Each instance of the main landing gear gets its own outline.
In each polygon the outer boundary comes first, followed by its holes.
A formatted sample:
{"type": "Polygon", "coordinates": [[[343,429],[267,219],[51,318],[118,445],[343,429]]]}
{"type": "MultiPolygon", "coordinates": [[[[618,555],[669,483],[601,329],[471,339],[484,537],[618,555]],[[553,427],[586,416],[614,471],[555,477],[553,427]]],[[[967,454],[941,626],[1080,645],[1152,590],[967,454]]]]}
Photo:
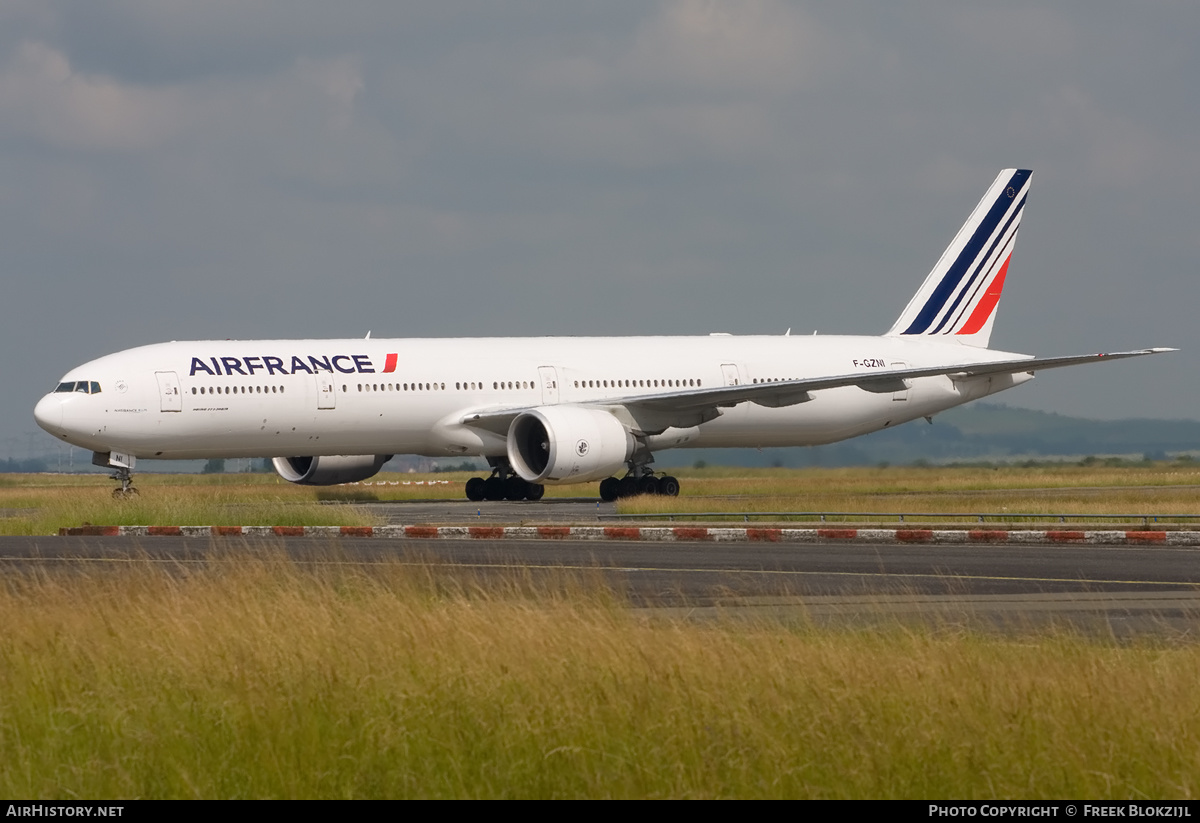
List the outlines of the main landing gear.
{"type": "Polygon", "coordinates": [[[121,482],[121,487],[113,490],[112,497],[117,500],[127,499],[138,496],[139,492],[132,484],[132,473],[129,468],[121,467],[116,467],[113,474],[110,475],[110,479],[116,480],[121,482]]]}
{"type": "Polygon", "coordinates": [[[668,475],[658,478],[648,470],[639,477],[636,473],[631,472],[621,479],[614,477],[607,478],[600,483],[599,492],[602,499],[609,502],[622,498],[644,495],[678,496],[680,488],[678,478],[668,475]]]}
{"type": "Polygon", "coordinates": [[[492,467],[492,474],[488,478],[474,477],[467,481],[465,489],[466,497],[472,501],[489,500],[493,501],[508,500],[512,501],[527,500],[533,501],[540,500],[544,494],[544,485],[531,483],[513,473],[507,460],[502,458],[489,458],[489,463],[492,467]]]}

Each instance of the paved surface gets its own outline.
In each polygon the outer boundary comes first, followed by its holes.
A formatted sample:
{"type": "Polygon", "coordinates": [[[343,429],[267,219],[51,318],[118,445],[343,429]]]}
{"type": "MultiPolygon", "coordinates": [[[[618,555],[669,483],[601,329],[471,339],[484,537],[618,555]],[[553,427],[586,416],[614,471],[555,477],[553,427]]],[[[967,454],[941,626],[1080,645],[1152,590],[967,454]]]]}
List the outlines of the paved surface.
{"type": "Polygon", "coordinates": [[[299,562],[368,564],[377,563],[418,564],[440,574],[471,575],[482,582],[519,575],[547,582],[600,580],[641,606],[655,606],[661,614],[685,614],[694,618],[723,615],[864,622],[913,618],[955,623],[966,622],[1017,629],[1057,623],[1088,631],[1121,635],[1152,631],[1191,636],[1200,631],[1200,548],[1156,545],[1135,547],[996,545],[840,544],[578,541],[260,538],[98,537],[0,537],[0,562],[12,574],[27,570],[97,564],[113,567],[142,562],[188,565],[242,560],[279,550],[299,562]]]}
{"type": "Polygon", "coordinates": [[[1083,544],[1116,546],[1145,545],[1200,546],[1200,530],[1035,530],[971,529],[803,527],[721,526],[674,525],[670,526],[541,524],[516,526],[478,523],[469,525],[297,526],[214,526],[210,525],[90,526],[60,528],[60,537],[142,537],[173,536],[186,538],[237,537],[267,538],[274,537],[410,539],[481,539],[508,540],[601,541],[625,540],[653,542],[744,542],[797,543],[838,545],[852,543],[960,544],[1083,544]]]}
{"type": "Polygon", "coordinates": [[[592,498],[555,498],[532,502],[445,500],[378,502],[349,504],[363,507],[390,524],[474,524],[577,523],[598,522],[597,514],[616,514],[615,503],[608,503],[592,498]]]}

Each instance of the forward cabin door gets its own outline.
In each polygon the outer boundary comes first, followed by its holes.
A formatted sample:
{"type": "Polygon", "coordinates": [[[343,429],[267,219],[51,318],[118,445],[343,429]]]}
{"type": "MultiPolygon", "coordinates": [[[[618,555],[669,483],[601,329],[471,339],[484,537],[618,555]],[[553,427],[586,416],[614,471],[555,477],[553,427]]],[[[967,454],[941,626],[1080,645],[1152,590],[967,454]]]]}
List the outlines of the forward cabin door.
{"type": "Polygon", "coordinates": [[[159,389],[160,399],[160,409],[164,412],[182,412],[182,396],[180,390],[180,385],[177,374],[173,371],[159,371],[155,373],[159,389]]]}
{"type": "Polygon", "coordinates": [[[722,364],[721,367],[725,386],[733,386],[740,385],[740,380],[738,368],[736,364],[722,364]]]}
{"type": "Polygon", "coordinates": [[[317,396],[317,405],[318,409],[334,409],[336,406],[336,392],[333,375],[328,373],[317,373],[316,378],[318,395],[317,396]]]}
{"type": "Polygon", "coordinates": [[[539,380],[541,387],[543,405],[556,405],[559,401],[559,393],[556,369],[551,366],[543,366],[538,368],[539,380]]]}

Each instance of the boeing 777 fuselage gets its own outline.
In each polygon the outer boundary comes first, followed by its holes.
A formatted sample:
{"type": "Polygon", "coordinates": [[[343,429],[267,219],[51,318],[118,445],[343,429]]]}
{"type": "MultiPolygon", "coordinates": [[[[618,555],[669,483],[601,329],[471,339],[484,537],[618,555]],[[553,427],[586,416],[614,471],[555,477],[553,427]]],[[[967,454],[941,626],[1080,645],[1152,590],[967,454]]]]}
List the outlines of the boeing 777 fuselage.
{"type": "Polygon", "coordinates": [[[204,341],[161,343],[109,355],[70,370],[34,410],[38,425],[62,440],[95,451],[94,462],[115,468],[126,494],[135,459],[270,457],[282,477],[297,483],[328,484],[370,478],[393,454],[487,457],[493,476],[467,483],[471,499],[540,497],[544,485],[600,480],[605,499],[639,492],[678,493],[678,481],[651,471],[652,453],[667,448],[797,446],[834,442],[933,414],[1025,382],[1038,370],[1165,351],[1156,349],[1076,357],[1038,358],[986,348],[1029,184],[1030,171],[1009,169],[1002,172],[890,332],[883,336],[770,336],[498,338],[204,341]]]}

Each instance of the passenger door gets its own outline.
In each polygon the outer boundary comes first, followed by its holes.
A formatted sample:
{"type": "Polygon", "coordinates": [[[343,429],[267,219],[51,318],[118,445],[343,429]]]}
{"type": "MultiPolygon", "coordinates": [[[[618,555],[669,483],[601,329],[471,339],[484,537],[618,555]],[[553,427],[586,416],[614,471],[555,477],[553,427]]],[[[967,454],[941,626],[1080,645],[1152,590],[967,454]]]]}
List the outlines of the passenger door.
{"type": "Polygon", "coordinates": [[[318,395],[317,405],[318,409],[334,409],[336,406],[336,389],[333,375],[328,373],[318,373],[316,376],[318,395]]]}
{"type": "MultiPolygon", "coordinates": [[[[904,388],[893,392],[892,397],[893,401],[907,401],[908,397],[908,390],[907,386],[904,388]]],[[[889,367],[893,370],[904,370],[909,368],[909,364],[902,362],[892,362],[889,367]]]]}
{"type": "Polygon", "coordinates": [[[542,398],[543,405],[553,405],[559,403],[559,393],[556,369],[551,366],[543,366],[538,368],[539,380],[541,384],[542,398]]]}
{"type": "Polygon", "coordinates": [[[180,392],[180,386],[177,374],[172,371],[160,371],[155,373],[159,389],[160,401],[160,410],[164,412],[182,412],[182,396],[180,392]]]}

